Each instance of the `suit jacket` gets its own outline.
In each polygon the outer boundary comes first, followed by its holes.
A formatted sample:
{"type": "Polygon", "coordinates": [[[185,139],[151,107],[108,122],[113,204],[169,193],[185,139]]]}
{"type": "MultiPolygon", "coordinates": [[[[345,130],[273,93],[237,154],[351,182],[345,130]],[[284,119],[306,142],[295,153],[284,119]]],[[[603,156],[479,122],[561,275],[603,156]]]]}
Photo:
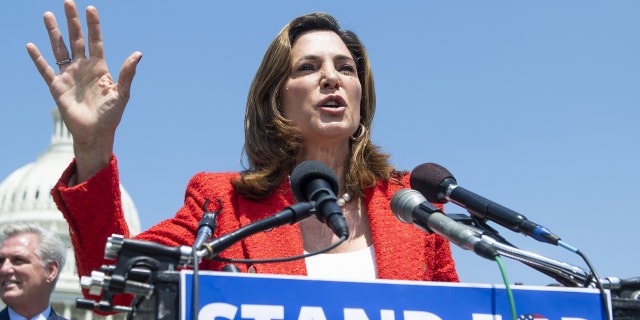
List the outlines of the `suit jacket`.
{"type": "MultiPolygon", "coordinates": [[[[68,319],[58,316],[54,310],[52,309],[51,308],[51,312],[48,318],[48,320],[68,320],[68,319]]],[[[0,320],[10,320],[9,317],[8,306],[1,311],[0,312],[0,320]]]]}

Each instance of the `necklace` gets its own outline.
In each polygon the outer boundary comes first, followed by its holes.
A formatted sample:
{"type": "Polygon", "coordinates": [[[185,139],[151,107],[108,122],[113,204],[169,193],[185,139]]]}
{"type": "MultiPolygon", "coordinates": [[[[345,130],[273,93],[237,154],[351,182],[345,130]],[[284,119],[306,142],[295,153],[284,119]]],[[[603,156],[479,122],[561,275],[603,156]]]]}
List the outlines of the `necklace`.
{"type": "MultiPolygon", "coordinates": [[[[341,208],[344,207],[345,204],[351,200],[351,195],[345,192],[342,196],[337,198],[337,203],[341,208]]],[[[324,230],[326,225],[327,224],[323,223],[321,229],[321,236],[324,236],[324,230]]],[[[353,228],[348,228],[350,229],[350,233],[349,237],[351,238],[354,232],[355,224],[353,228]]],[[[350,216],[354,216],[352,215],[347,215],[350,216]]]]}
{"type": "Polygon", "coordinates": [[[340,207],[342,207],[348,202],[351,200],[351,196],[347,193],[344,193],[341,197],[337,199],[337,202],[340,207]]]}

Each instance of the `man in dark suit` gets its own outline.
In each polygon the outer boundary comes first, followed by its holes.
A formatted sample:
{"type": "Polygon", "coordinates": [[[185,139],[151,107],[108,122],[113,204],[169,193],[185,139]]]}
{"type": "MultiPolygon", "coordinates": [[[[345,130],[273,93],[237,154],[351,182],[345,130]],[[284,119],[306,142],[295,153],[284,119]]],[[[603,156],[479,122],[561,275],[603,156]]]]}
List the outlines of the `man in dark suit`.
{"type": "Polygon", "coordinates": [[[50,305],[50,296],[54,288],[65,262],[66,247],[57,235],[34,225],[14,225],[6,227],[0,241],[0,298],[7,307],[0,312],[0,320],[33,319],[67,320],[58,316],[50,305]]]}

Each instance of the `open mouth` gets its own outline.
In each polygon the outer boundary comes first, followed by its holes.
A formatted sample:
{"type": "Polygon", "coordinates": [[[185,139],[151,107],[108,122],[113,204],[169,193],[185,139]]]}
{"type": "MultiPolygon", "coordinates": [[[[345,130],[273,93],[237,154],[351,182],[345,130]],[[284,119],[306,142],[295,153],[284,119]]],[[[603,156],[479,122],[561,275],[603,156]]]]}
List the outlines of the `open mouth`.
{"type": "Polygon", "coordinates": [[[321,106],[326,107],[333,108],[337,108],[341,106],[341,103],[336,100],[330,100],[326,102],[321,106]]]}

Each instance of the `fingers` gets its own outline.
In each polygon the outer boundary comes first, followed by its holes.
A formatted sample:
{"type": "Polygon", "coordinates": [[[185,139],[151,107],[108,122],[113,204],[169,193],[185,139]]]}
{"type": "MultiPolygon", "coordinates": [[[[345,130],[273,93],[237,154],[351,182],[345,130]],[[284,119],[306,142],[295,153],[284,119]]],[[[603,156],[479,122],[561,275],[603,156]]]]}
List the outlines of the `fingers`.
{"type": "Polygon", "coordinates": [[[88,37],[89,55],[100,59],[104,59],[104,50],[103,41],[101,33],[99,16],[96,8],[92,6],[88,6],[86,10],[86,16],[88,31],[88,37]]]}
{"type": "MultiPolygon", "coordinates": [[[[62,33],[54,14],[50,12],[44,13],[44,22],[48,33],[55,59],[62,72],[70,64],[72,60],[86,58],[85,49],[85,44],[82,29],[75,2],[72,0],[65,0],[64,7],[69,35],[69,42],[71,54],[64,41],[62,33]]],[[[104,60],[104,50],[98,13],[96,7],[90,6],[86,10],[87,22],[89,37],[89,56],[104,60]]]]}
{"type": "MultiPolygon", "coordinates": [[[[47,11],[44,15],[44,23],[47,30],[52,48],[53,53],[56,61],[63,61],[69,59],[70,57],[69,53],[66,46],[56,19],[53,13],[47,11]]],[[[65,66],[64,65],[60,65],[61,69],[65,66]]]]}
{"type": "Polygon", "coordinates": [[[35,45],[32,43],[28,43],[26,46],[28,52],[31,58],[39,72],[45,81],[47,85],[50,85],[54,79],[56,75],[54,69],[50,67],[35,45]]]}
{"type": "Polygon", "coordinates": [[[78,59],[85,58],[85,48],[84,39],[81,26],[81,23],[78,15],[76,6],[74,1],[70,0],[66,0],[64,3],[64,7],[65,13],[67,20],[67,24],[69,35],[69,42],[72,54],[73,60],[78,59]]]}
{"type": "Polygon", "coordinates": [[[137,51],[130,55],[125,61],[122,66],[118,77],[117,84],[117,89],[120,95],[127,98],[127,101],[130,94],[130,90],[133,79],[136,72],[136,68],[138,63],[142,57],[141,53],[137,51]]]}

